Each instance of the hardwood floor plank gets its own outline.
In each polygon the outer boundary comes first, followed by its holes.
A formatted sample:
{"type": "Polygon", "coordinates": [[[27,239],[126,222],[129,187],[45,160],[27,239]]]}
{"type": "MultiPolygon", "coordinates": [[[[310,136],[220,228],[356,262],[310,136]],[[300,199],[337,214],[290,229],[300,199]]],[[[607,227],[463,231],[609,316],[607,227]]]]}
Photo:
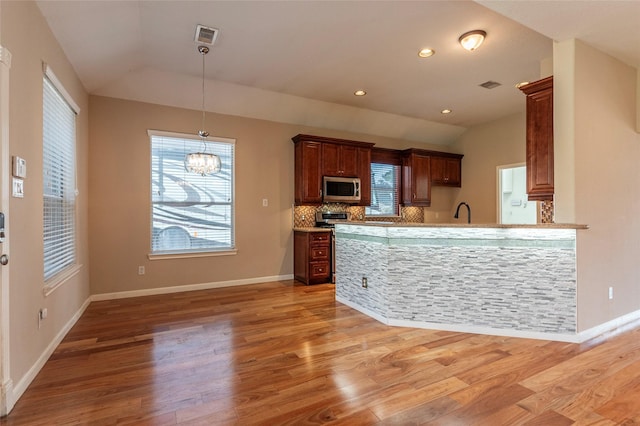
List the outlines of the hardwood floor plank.
{"type": "Polygon", "coordinates": [[[451,425],[591,424],[603,426],[640,423],[640,325],[581,345],[558,342],[386,326],[334,300],[333,285],[302,286],[290,281],[96,302],[92,303],[59,346],[10,414],[0,420],[0,425],[302,425],[306,424],[365,425],[451,425]]]}

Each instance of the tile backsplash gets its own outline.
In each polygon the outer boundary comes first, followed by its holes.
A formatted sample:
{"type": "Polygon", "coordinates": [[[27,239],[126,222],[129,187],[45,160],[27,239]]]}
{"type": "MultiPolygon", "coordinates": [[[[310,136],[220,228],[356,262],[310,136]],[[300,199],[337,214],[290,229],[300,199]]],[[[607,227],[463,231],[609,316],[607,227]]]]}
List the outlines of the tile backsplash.
{"type": "Polygon", "coordinates": [[[540,201],[540,217],[541,223],[554,223],[554,206],[553,201],[549,200],[545,201],[540,201]]]}
{"type": "Polygon", "coordinates": [[[320,206],[308,206],[306,205],[294,207],[294,227],[298,228],[315,226],[315,213],[318,211],[343,212],[351,212],[351,221],[364,221],[405,222],[420,223],[424,223],[424,215],[422,207],[401,207],[401,217],[365,217],[365,207],[361,206],[352,206],[348,204],[338,203],[326,203],[320,206]]]}

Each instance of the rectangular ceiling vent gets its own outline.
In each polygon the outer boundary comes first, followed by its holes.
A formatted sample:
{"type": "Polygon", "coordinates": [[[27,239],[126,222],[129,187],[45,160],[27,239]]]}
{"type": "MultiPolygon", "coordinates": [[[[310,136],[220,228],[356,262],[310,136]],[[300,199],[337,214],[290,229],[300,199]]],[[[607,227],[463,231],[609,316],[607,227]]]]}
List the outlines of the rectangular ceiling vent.
{"type": "Polygon", "coordinates": [[[487,81],[479,85],[479,86],[483,87],[487,89],[492,89],[502,85],[500,83],[493,81],[489,80],[491,81],[487,81]]]}
{"type": "Polygon", "coordinates": [[[195,38],[195,42],[200,43],[198,44],[212,45],[214,44],[219,32],[219,30],[215,28],[203,26],[204,25],[197,25],[196,29],[195,38]]]}

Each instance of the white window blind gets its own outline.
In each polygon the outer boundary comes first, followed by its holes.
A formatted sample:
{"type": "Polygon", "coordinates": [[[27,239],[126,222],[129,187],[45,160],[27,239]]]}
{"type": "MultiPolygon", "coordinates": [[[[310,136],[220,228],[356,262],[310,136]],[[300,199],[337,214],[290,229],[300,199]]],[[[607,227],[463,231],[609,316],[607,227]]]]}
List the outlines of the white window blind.
{"type": "Polygon", "coordinates": [[[44,245],[44,280],[48,280],[76,262],[75,202],[76,198],[75,167],[76,113],[46,75],[43,79],[43,203],[44,233],[43,237],[44,245]]]}
{"type": "Polygon", "coordinates": [[[149,131],[151,141],[152,235],[152,254],[175,253],[212,252],[235,249],[234,214],[234,165],[235,141],[221,138],[203,141],[197,136],[176,134],[154,131],[149,131]],[[187,172],[184,166],[185,155],[195,152],[205,152],[219,155],[222,165],[220,173],[204,176],[187,172]]]}
{"type": "Polygon", "coordinates": [[[365,208],[365,214],[369,216],[397,216],[399,212],[400,169],[400,166],[391,164],[371,163],[371,205],[365,208]]]}

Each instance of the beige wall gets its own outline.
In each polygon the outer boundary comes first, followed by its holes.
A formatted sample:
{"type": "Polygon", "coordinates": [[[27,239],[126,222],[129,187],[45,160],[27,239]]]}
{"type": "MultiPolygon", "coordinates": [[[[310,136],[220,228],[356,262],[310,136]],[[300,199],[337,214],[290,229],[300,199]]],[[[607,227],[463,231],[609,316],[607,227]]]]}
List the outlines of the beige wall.
{"type": "MultiPolygon", "coordinates": [[[[526,161],[526,117],[524,111],[483,125],[470,128],[451,148],[465,155],[462,161],[462,187],[457,193],[451,205],[450,217],[452,217],[458,202],[465,201],[470,205],[472,214],[472,223],[497,223],[497,166],[521,163],[526,161]]],[[[466,222],[466,209],[463,208],[460,218],[456,220],[452,218],[451,222],[466,222]]],[[[523,94],[523,105],[525,99],[523,94]]]]}
{"type": "Polygon", "coordinates": [[[579,231],[577,243],[578,263],[578,327],[582,330],[640,309],[640,219],[640,200],[637,196],[640,185],[640,136],[635,130],[635,117],[636,70],[609,56],[576,40],[574,53],[575,61],[575,206],[576,222],[590,225],[588,231],[579,231]],[[614,286],[614,300],[608,300],[608,286],[614,286]]]}
{"type": "Polygon", "coordinates": [[[186,285],[269,278],[291,275],[293,271],[292,212],[294,185],[294,147],[291,137],[303,133],[373,142],[382,147],[401,149],[411,147],[433,149],[437,147],[399,140],[333,131],[211,113],[207,114],[208,128],[212,135],[236,139],[236,239],[238,254],[230,256],[163,260],[147,260],[150,249],[150,152],[147,128],[193,134],[200,126],[201,114],[197,111],[103,97],[92,96],[90,102],[90,164],[94,165],[90,172],[91,289],[93,294],[120,292],[186,285]],[[146,275],[138,276],[138,266],[145,266],[146,275]],[[262,198],[269,199],[269,207],[262,207],[262,198]]]}
{"type": "Polygon", "coordinates": [[[12,54],[10,74],[10,121],[9,126],[10,154],[24,157],[27,162],[24,199],[10,198],[8,235],[10,240],[10,378],[16,388],[22,386],[27,373],[89,296],[88,217],[88,192],[87,171],[88,149],[88,97],[34,2],[2,2],[2,43],[12,54]],[[46,61],[82,110],[77,119],[77,155],[79,168],[78,183],[80,194],[78,198],[78,262],[84,265],[80,272],[46,298],[43,293],[42,160],[42,61],[46,61]],[[37,312],[41,308],[47,308],[49,316],[38,330],[37,312]]]}

